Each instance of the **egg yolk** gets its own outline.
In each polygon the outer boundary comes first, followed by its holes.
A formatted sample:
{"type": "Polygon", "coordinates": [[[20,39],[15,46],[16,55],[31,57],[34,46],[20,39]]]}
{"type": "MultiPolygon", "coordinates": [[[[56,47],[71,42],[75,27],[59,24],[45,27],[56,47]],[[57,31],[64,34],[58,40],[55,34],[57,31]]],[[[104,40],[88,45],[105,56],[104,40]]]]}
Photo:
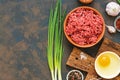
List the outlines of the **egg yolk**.
{"type": "Polygon", "coordinates": [[[110,57],[106,55],[101,55],[98,59],[98,63],[103,67],[105,67],[109,65],[110,63],[110,57]]]}

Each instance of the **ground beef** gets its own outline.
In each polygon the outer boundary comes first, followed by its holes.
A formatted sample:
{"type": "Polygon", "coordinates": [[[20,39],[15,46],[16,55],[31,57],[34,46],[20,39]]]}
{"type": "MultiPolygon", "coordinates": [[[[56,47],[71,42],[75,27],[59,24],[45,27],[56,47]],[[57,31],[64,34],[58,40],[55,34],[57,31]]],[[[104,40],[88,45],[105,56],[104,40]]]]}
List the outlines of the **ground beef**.
{"type": "Polygon", "coordinates": [[[80,8],[71,13],[68,17],[66,26],[65,31],[70,38],[76,43],[80,45],[84,45],[91,44],[95,43],[102,32],[103,26],[103,22],[101,16],[99,15],[94,11],[90,9],[80,8]]]}

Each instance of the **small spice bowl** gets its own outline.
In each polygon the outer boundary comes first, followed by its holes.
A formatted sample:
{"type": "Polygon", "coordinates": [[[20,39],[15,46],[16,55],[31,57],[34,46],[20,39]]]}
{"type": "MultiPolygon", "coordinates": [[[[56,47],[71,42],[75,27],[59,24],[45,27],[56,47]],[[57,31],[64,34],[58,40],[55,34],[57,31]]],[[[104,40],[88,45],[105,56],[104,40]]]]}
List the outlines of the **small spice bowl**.
{"type": "Polygon", "coordinates": [[[117,31],[120,32],[120,16],[119,15],[116,19],[115,18],[114,25],[117,31]]]}
{"type": "Polygon", "coordinates": [[[78,70],[73,70],[69,71],[66,77],[66,80],[84,80],[84,76],[83,76],[82,72],[81,72],[78,70]]]}

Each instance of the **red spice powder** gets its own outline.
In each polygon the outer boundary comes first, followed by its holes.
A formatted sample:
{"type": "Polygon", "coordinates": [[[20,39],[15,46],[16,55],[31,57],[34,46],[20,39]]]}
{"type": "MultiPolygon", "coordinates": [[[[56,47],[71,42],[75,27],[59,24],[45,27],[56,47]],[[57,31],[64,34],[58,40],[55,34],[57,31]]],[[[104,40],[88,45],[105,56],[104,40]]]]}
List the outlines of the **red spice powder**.
{"type": "Polygon", "coordinates": [[[101,16],[99,15],[94,11],[90,9],[89,9],[82,8],[78,9],[71,13],[68,18],[66,26],[65,31],[70,38],[76,43],[80,45],[84,45],[96,43],[96,42],[98,38],[102,32],[103,26],[103,22],[101,16]]]}
{"type": "Polygon", "coordinates": [[[120,31],[120,18],[116,21],[116,25],[117,29],[119,29],[120,31]]]}

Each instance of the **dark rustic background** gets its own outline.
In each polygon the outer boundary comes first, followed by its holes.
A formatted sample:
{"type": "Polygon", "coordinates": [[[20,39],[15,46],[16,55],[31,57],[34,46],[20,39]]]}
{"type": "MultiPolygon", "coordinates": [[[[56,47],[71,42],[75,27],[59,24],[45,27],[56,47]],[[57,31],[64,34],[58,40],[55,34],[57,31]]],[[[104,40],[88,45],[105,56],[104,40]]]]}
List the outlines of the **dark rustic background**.
{"type": "MultiPolygon", "coordinates": [[[[0,80],[51,80],[51,78],[49,70],[47,63],[46,46],[47,48],[47,35],[48,23],[49,13],[50,7],[52,0],[0,0],[0,80]]],[[[114,19],[117,17],[112,17],[108,16],[105,12],[105,7],[108,2],[113,1],[117,1],[115,0],[93,0],[95,1],[91,4],[87,5],[95,8],[102,13],[103,16],[107,25],[113,25],[114,19]]],[[[63,80],[65,80],[67,72],[73,68],[66,66],[66,62],[68,58],[73,47],[67,40],[68,39],[64,38],[64,51],[62,67],[62,72],[63,80]]],[[[77,0],[63,0],[63,9],[67,9],[67,13],[73,9],[74,8],[83,5],[77,0]]],[[[112,34],[108,34],[106,30],[106,36],[110,39],[116,42],[120,43],[120,33],[112,34]]],[[[86,51],[92,56],[96,55],[92,53],[97,53],[100,43],[96,46],[85,50],[86,51]]],[[[85,71],[83,73],[86,75],[85,71]]]]}

